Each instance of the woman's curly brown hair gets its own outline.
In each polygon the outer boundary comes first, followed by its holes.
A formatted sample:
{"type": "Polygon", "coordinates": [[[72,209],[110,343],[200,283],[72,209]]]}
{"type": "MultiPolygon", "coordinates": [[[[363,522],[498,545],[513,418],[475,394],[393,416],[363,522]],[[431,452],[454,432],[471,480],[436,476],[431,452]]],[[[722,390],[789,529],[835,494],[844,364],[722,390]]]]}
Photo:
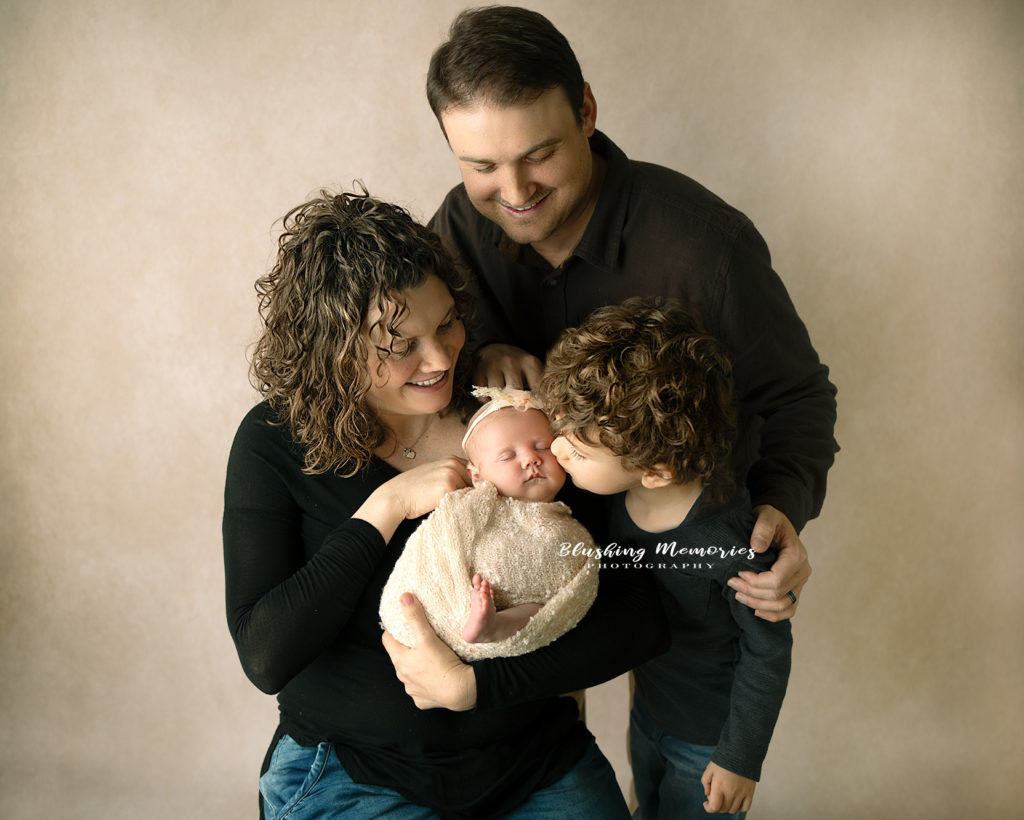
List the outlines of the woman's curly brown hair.
{"type": "Polygon", "coordinates": [[[674,468],[677,482],[699,479],[710,488],[713,502],[722,502],[731,492],[733,482],[728,460],[737,430],[730,361],[717,340],[703,332],[699,320],[676,301],[636,297],[592,312],[579,327],[566,330],[550,353],[539,389],[556,433],[570,432],[588,444],[600,444],[621,457],[626,465],[649,470],[662,463],[674,468]]]}
{"type": "MultiPolygon", "coordinates": [[[[264,329],[255,346],[252,364],[252,380],[304,451],[305,471],[314,475],[332,470],[349,477],[365,466],[389,434],[365,399],[371,383],[367,365],[372,348],[363,327],[371,308],[376,307],[382,317],[379,329],[395,334],[395,327],[406,312],[403,291],[422,285],[429,275],[437,275],[451,291],[459,318],[468,318],[470,307],[462,275],[434,232],[414,221],[406,209],[371,198],[364,189],[358,193],[320,191],[320,196],[296,207],[285,216],[273,270],[255,282],[264,329]],[[387,311],[389,302],[398,310],[387,311]]],[[[468,364],[460,358],[452,406],[461,408],[470,405],[462,370],[468,364]]],[[[381,366],[394,351],[377,346],[381,366]]]]}

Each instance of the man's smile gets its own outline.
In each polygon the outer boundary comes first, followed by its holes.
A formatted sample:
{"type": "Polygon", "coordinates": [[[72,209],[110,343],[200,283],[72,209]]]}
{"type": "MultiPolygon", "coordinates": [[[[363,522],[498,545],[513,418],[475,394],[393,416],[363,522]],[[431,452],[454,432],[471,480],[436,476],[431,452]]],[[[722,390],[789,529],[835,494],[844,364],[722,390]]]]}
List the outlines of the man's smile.
{"type": "Polygon", "coordinates": [[[525,206],[519,207],[513,206],[499,199],[496,201],[503,209],[511,214],[514,218],[520,218],[531,213],[546,201],[551,192],[549,191],[539,198],[525,206]]]}

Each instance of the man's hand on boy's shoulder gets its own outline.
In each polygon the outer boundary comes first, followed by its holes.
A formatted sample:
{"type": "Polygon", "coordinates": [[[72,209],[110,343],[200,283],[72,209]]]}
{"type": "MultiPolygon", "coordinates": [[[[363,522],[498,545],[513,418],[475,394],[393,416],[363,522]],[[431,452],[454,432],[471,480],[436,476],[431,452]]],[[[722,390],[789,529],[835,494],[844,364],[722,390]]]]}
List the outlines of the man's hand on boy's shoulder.
{"type": "Polygon", "coordinates": [[[779,556],[769,571],[758,573],[743,571],[727,583],[736,593],[736,600],[754,609],[757,616],[773,622],[792,618],[795,614],[802,590],[812,572],[806,550],[789,520],[780,510],[768,505],[754,507],[757,518],[751,538],[751,547],[757,552],[764,552],[773,541],[779,549],[779,556]]]}
{"type": "Polygon", "coordinates": [[[755,781],[724,769],[710,761],[701,779],[707,799],[703,804],[705,812],[733,814],[750,810],[756,785],[755,781]]]}

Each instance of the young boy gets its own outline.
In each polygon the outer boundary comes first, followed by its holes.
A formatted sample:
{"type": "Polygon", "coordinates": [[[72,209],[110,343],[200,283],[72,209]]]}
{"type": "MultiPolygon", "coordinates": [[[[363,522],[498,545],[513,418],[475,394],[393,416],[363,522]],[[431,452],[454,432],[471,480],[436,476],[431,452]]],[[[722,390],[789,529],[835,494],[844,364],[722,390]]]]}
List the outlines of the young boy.
{"type": "Polygon", "coordinates": [[[398,600],[405,591],[416,592],[436,633],[464,659],[520,655],[548,644],[576,625],[593,603],[598,587],[598,566],[590,533],[572,517],[568,506],[553,500],[565,482],[565,473],[551,453],[552,435],[547,417],[528,391],[478,387],[473,393],[491,398],[470,420],[463,442],[473,487],[449,493],[409,539],[383,591],[380,608],[382,624],[403,644],[411,640],[398,600]],[[585,554],[563,555],[562,545],[583,543],[592,548],[585,554]]]}
{"type": "Polygon", "coordinates": [[[579,328],[567,330],[549,354],[540,390],[558,436],[551,449],[578,488],[612,497],[609,514],[609,544],[631,552],[654,572],[672,629],[673,645],[667,653],[636,668],[630,738],[632,762],[640,818],[700,818],[710,812],[741,813],[747,812],[787,686],[792,641],[789,621],[770,623],[755,616],[752,610],[738,602],[725,581],[740,570],[760,571],[771,565],[777,554],[773,548],[760,556],[748,548],[754,517],[746,489],[736,487],[727,463],[736,429],[729,360],[716,340],[702,332],[696,320],[674,302],[632,298],[621,305],[595,310],[579,328]]]}

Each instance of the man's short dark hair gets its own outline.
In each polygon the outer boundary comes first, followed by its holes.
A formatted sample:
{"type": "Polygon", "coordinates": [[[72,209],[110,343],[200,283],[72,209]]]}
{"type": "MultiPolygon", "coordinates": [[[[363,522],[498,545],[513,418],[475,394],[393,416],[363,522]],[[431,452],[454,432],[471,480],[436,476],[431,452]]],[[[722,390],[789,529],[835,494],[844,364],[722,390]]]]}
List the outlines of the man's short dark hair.
{"type": "Polygon", "coordinates": [[[430,105],[440,124],[442,111],[471,104],[480,98],[502,106],[527,105],[549,89],[563,88],[579,124],[582,119],[584,81],[578,61],[568,41],[542,14],[526,9],[507,6],[490,6],[464,10],[453,20],[448,39],[432,55],[427,76],[427,94],[430,105]]]}

